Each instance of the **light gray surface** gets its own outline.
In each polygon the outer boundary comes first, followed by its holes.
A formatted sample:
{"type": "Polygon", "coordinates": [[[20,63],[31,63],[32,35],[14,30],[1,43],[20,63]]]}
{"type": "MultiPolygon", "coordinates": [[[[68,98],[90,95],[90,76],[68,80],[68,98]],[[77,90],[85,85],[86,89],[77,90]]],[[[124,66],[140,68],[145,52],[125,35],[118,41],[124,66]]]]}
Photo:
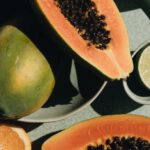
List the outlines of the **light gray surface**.
{"type": "Polygon", "coordinates": [[[124,19],[128,32],[129,37],[130,47],[131,51],[135,50],[140,44],[147,40],[150,40],[150,21],[149,19],[141,9],[138,9],[134,10],[122,13],[122,15],[124,19]]]}
{"type": "MultiPolygon", "coordinates": [[[[150,107],[149,105],[145,106],[142,106],[135,103],[124,94],[119,96],[120,92],[121,94],[125,91],[120,91],[118,92],[116,87],[122,85],[119,83],[115,84],[116,83],[111,83],[114,84],[107,88],[104,90],[114,90],[113,94],[110,94],[110,98],[108,95],[107,91],[104,92],[102,96],[100,96],[95,100],[95,104],[91,105],[93,106],[88,106],[87,108],[80,112],[64,120],[56,122],[39,124],[33,125],[31,123],[32,129],[28,129],[28,134],[33,142],[33,149],[36,149],[36,147],[40,146],[40,141],[42,142],[44,136],[46,136],[46,138],[45,139],[51,135],[51,133],[62,130],[70,126],[75,123],[79,122],[83,120],[98,116],[107,114],[122,113],[140,114],[148,116],[150,116],[150,107]],[[112,102],[113,100],[114,105],[117,104],[117,107],[111,106],[112,102]],[[99,101],[101,105],[98,105],[101,107],[95,106],[99,104],[99,101]],[[101,103],[102,99],[104,101],[101,103]]],[[[147,40],[150,39],[150,21],[149,19],[144,13],[141,9],[133,9],[135,10],[130,10],[122,13],[123,18],[127,27],[127,30],[129,34],[130,46],[131,50],[133,50],[136,48],[142,43],[147,40]]],[[[30,124],[29,123],[28,128],[29,128],[30,124]]]]}

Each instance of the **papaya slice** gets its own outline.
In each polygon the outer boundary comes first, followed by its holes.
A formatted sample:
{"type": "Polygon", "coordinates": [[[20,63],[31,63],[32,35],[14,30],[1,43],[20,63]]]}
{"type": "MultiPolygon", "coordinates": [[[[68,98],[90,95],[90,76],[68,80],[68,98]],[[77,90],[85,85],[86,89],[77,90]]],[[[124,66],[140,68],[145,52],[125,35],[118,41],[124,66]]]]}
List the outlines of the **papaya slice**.
{"type": "Polygon", "coordinates": [[[113,0],[92,0],[84,1],[86,0],[78,1],[80,0],[74,1],[75,0],[70,1],[66,0],[34,0],[36,5],[38,9],[46,19],[49,25],[61,39],[69,48],[71,52],[73,52],[74,56],[86,64],[102,74],[106,77],[113,79],[119,79],[127,77],[131,73],[133,69],[133,65],[129,50],[128,35],[124,24],[120,14],[113,0]]]}
{"type": "Polygon", "coordinates": [[[70,128],[63,131],[53,136],[44,142],[42,146],[42,150],[75,150],[135,150],[133,149],[142,150],[146,150],[150,149],[150,119],[143,116],[133,115],[114,115],[110,116],[107,116],[95,118],[85,121],[75,125],[70,128]]]}

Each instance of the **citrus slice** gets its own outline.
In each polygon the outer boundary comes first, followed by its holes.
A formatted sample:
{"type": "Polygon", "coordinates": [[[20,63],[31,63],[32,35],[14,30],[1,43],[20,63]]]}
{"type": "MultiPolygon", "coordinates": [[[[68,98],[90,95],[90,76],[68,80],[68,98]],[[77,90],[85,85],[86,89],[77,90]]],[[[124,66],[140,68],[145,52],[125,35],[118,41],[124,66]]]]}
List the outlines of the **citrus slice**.
{"type": "Polygon", "coordinates": [[[150,89],[150,46],[149,46],[145,48],[141,54],[139,58],[138,65],[138,70],[139,76],[143,84],[149,89],[150,89]]]}
{"type": "Polygon", "coordinates": [[[23,129],[19,127],[6,124],[2,124],[1,122],[0,127],[0,150],[31,150],[31,143],[29,138],[27,134],[24,130],[25,129],[23,129]]]}

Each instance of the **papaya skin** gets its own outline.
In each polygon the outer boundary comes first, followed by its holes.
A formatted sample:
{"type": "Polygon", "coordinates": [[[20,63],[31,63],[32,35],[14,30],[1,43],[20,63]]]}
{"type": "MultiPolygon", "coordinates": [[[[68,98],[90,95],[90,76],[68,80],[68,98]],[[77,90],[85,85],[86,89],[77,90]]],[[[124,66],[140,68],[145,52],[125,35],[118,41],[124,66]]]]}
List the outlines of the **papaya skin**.
{"type": "Polygon", "coordinates": [[[61,150],[61,148],[65,149],[69,148],[69,150],[78,150],[76,149],[82,150],[86,150],[88,145],[97,145],[104,144],[106,139],[109,138],[116,136],[129,136],[140,137],[147,140],[148,141],[150,141],[150,118],[144,116],[136,115],[109,115],[107,116],[99,117],[87,120],[77,124],[67,129],[56,134],[50,138],[45,141],[42,146],[42,150],[61,150]]]}
{"type": "Polygon", "coordinates": [[[20,31],[16,28],[12,26],[5,26],[0,29],[0,68],[1,72],[0,77],[0,118],[8,118],[15,119],[20,118],[29,114],[30,114],[38,109],[47,101],[53,90],[55,84],[55,80],[50,66],[45,58],[42,54],[32,42],[20,31]]]}

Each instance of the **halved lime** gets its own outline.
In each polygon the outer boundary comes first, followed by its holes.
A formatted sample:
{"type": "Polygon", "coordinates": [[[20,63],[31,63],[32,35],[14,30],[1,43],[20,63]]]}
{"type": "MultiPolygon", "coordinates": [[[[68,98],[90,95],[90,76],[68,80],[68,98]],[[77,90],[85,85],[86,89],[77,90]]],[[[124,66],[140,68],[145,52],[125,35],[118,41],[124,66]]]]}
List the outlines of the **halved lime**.
{"type": "Polygon", "coordinates": [[[138,64],[138,70],[139,76],[143,84],[150,90],[150,46],[149,46],[144,49],[139,57],[138,64]]]}

